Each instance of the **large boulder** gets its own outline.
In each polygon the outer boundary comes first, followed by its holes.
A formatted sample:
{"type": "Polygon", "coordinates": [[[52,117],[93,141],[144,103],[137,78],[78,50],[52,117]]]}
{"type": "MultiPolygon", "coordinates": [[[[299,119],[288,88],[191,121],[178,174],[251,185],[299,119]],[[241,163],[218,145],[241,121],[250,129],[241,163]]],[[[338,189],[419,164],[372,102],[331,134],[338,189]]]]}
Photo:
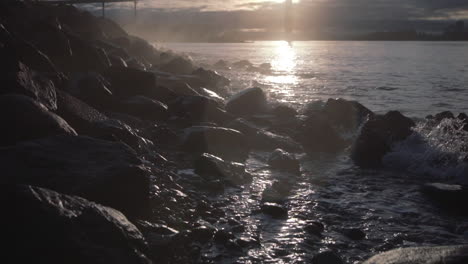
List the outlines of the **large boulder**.
{"type": "Polygon", "coordinates": [[[456,184],[438,183],[427,183],[422,186],[421,191],[430,199],[435,202],[442,207],[450,210],[455,211],[461,214],[467,215],[468,211],[464,208],[460,207],[459,204],[464,204],[468,203],[468,190],[467,186],[460,185],[456,184]]]}
{"type": "Polygon", "coordinates": [[[167,105],[164,104],[156,100],[143,96],[134,96],[122,101],[121,106],[122,111],[135,116],[142,119],[153,121],[163,121],[167,120],[169,114],[167,105]]]}
{"type": "Polygon", "coordinates": [[[177,116],[186,118],[193,122],[213,122],[221,124],[226,122],[232,119],[232,116],[222,109],[222,105],[216,101],[206,97],[202,96],[179,96],[176,100],[172,101],[169,105],[169,110],[172,114],[177,116]]]}
{"type": "Polygon", "coordinates": [[[225,161],[222,159],[213,155],[207,153],[203,153],[195,162],[195,173],[209,180],[222,180],[234,185],[246,183],[252,180],[252,176],[246,172],[244,164],[240,163],[225,161]]]}
{"type": "Polygon", "coordinates": [[[10,94],[8,93],[22,94],[30,97],[36,100],[45,106],[50,110],[57,110],[56,97],[56,92],[54,83],[48,78],[33,71],[23,63],[13,58],[6,58],[2,63],[3,72],[2,83],[0,90],[0,94],[10,94]]]}
{"type": "Polygon", "coordinates": [[[49,111],[46,107],[27,96],[11,94],[12,95],[4,95],[0,96],[0,123],[3,125],[0,133],[0,146],[12,145],[21,141],[35,139],[54,135],[65,134],[76,135],[75,131],[67,122],[57,115],[49,111]]]}
{"type": "Polygon", "coordinates": [[[267,103],[265,94],[261,88],[256,87],[254,88],[250,88],[242,91],[232,96],[227,102],[226,106],[226,110],[234,115],[243,116],[251,115],[262,111],[266,109],[267,103]]]}
{"type": "Polygon", "coordinates": [[[249,137],[249,141],[251,142],[252,147],[259,149],[266,150],[274,150],[278,148],[293,152],[301,151],[302,147],[298,143],[288,136],[280,135],[274,133],[269,131],[263,130],[258,130],[254,137],[249,137]]]}
{"type": "Polygon", "coordinates": [[[68,85],[66,91],[72,95],[80,99],[94,107],[100,110],[108,109],[112,107],[114,102],[113,93],[109,90],[110,84],[102,75],[95,73],[74,73],[71,77],[68,85]]]}
{"type": "Polygon", "coordinates": [[[230,80],[223,76],[219,75],[216,71],[208,70],[207,70],[203,68],[198,68],[197,70],[193,71],[193,73],[191,74],[198,76],[203,82],[204,86],[209,87],[213,87],[213,88],[226,86],[230,84],[230,80]]]}
{"type": "Polygon", "coordinates": [[[57,102],[58,108],[56,113],[63,118],[80,134],[89,135],[93,135],[95,130],[96,123],[101,122],[107,120],[106,116],[84,102],[63,91],[57,90],[57,102]]]}
{"type": "Polygon", "coordinates": [[[468,263],[468,245],[457,245],[455,246],[422,247],[401,248],[388,251],[377,255],[364,262],[363,264],[405,264],[409,263],[414,264],[457,264],[468,263]]]}
{"type": "Polygon", "coordinates": [[[194,67],[193,62],[189,59],[178,56],[161,66],[160,69],[163,71],[176,74],[190,74],[194,71],[194,67]]]}
{"type": "Polygon", "coordinates": [[[102,264],[107,263],[130,264],[148,264],[152,262],[145,256],[147,249],[147,243],[141,233],[120,211],[94,203],[79,197],[61,194],[50,190],[36,187],[21,186],[9,186],[2,191],[1,200],[3,209],[12,208],[9,212],[5,224],[9,222],[11,227],[15,226],[14,232],[7,232],[3,235],[13,234],[7,240],[14,244],[15,251],[6,253],[7,258],[12,260],[16,263],[87,263],[102,264]]]}
{"type": "Polygon", "coordinates": [[[0,169],[2,173],[1,182],[9,184],[27,184],[47,188],[67,194],[77,195],[117,209],[131,216],[143,216],[147,213],[149,200],[149,179],[147,173],[134,151],[124,144],[78,136],[56,136],[27,142],[23,142],[11,147],[0,148],[0,169]]]}
{"type": "Polygon", "coordinates": [[[285,151],[281,149],[276,149],[270,156],[268,160],[268,164],[269,164],[271,168],[280,170],[281,171],[289,172],[293,174],[299,174],[300,172],[300,164],[299,162],[294,155],[285,151]]]}
{"type": "Polygon", "coordinates": [[[375,117],[365,123],[359,135],[354,144],[351,157],[356,165],[363,167],[373,168],[382,166],[382,159],[384,155],[390,151],[393,144],[403,140],[413,133],[412,128],[415,124],[414,121],[397,111],[390,111],[384,115],[375,117]]]}
{"type": "Polygon", "coordinates": [[[340,99],[329,99],[324,106],[322,111],[333,124],[338,127],[341,127],[347,130],[354,130],[358,128],[367,118],[371,118],[374,116],[373,112],[361,104],[356,101],[349,101],[344,99],[338,98],[340,99]]]}
{"type": "Polygon", "coordinates": [[[156,86],[156,75],[153,73],[131,68],[119,67],[112,66],[104,74],[111,84],[111,87],[109,87],[114,94],[115,95],[122,98],[126,98],[138,95],[144,96],[165,102],[173,97],[173,92],[162,86],[156,86]]]}
{"type": "Polygon", "coordinates": [[[85,40],[85,38],[80,37],[73,34],[67,34],[73,54],[72,59],[68,61],[67,70],[71,71],[80,72],[95,71],[99,72],[104,70],[111,66],[110,61],[107,55],[103,49],[98,47],[94,45],[89,41],[85,40]]]}
{"type": "Polygon", "coordinates": [[[249,148],[247,144],[247,139],[241,132],[231,129],[220,127],[198,126],[195,126],[185,129],[183,139],[182,147],[187,151],[198,153],[207,153],[215,155],[227,160],[243,160],[247,157],[249,148]]]}
{"type": "Polygon", "coordinates": [[[306,150],[313,152],[335,152],[341,150],[346,147],[348,143],[346,142],[332,126],[326,118],[320,115],[316,114],[311,114],[304,120],[298,129],[295,138],[298,141],[303,145],[306,150]]]}

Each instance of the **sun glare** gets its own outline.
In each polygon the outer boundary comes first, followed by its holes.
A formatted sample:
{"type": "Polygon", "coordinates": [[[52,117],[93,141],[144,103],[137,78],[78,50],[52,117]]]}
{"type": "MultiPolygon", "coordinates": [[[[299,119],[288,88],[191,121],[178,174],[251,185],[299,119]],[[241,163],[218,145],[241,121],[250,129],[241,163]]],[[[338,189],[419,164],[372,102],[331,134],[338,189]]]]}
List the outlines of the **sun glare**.
{"type": "Polygon", "coordinates": [[[295,74],[296,62],[296,53],[293,47],[286,41],[279,41],[275,43],[274,54],[273,58],[271,62],[272,68],[277,74],[269,76],[266,79],[267,82],[279,84],[293,84],[297,82],[297,78],[295,74]]]}

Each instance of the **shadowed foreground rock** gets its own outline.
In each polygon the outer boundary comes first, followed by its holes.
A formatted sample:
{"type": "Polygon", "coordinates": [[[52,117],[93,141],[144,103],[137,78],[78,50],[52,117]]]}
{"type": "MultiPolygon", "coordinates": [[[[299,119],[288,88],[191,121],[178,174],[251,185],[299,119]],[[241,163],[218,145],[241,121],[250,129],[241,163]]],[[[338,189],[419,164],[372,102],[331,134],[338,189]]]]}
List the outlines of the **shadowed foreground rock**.
{"type": "Polygon", "coordinates": [[[123,144],[79,136],[56,136],[38,140],[24,142],[11,147],[0,148],[0,169],[2,173],[2,183],[15,184],[27,184],[47,188],[67,194],[78,195],[90,200],[118,209],[130,216],[140,216],[146,214],[148,208],[149,190],[149,180],[146,172],[141,166],[141,162],[130,148],[123,144]]]}
{"type": "Polygon", "coordinates": [[[362,264],[437,264],[461,264],[468,263],[468,245],[460,245],[458,246],[423,247],[403,248],[389,251],[376,255],[362,264]]]}
{"type": "Polygon", "coordinates": [[[225,161],[220,158],[210,154],[204,153],[196,160],[195,165],[195,172],[201,176],[208,179],[219,179],[224,180],[229,183],[234,185],[246,183],[252,180],[252,175],[246,172],[245,165],[240,163],[230,162],[225,161]]]}
{"type": "Polygon", "coordinates": [[[0,96],[0,123],[2,124],[2,128],[0,132],[0,146],[12,145],[21,141],[36,139],[49,136],[64,134],[76,135],[75,130],[63,119],[57,115],[51,112],[43,105],[26,96],[22,95],[11,94],[0,96]]]}
{"type": "Polygon", "coordinates": [[[140,231],[120,212],[114,209],[91,202],[79,197],[66,195],[42,188],[21,185],[19,186],[9,186],[1,192],[2,209],[14,205],[14,209],[9,216],[7,221],[11,221],[11,227],[17,227],[11,239],[15,244],[15,251],[6,254],[15,254],[6,258],[18,263],[39,263],[60,264],[64,263],[77,264],[85,263],[96,264],[105,264],[109,263],[122,264],[147,264],[151,263],[144,254],[147,249],[147,245],[140,231]]]}
{"type": "Polygon", "coordinates": [[[267,104],[266,96],[261,88],[256,87],[254,88],[246,89],[232,96],[228,101],[226,105],[226,110],[232,114],[240,116],[251,115],[263,110],[264,110],[267,104]]]}

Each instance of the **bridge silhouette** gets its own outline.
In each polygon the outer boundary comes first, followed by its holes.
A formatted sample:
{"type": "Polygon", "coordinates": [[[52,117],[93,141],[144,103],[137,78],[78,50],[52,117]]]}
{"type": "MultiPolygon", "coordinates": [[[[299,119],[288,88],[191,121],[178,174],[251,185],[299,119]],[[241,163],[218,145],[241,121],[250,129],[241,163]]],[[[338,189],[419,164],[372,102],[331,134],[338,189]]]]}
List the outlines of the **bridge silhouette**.
{"type": "Polygon", "coordinates": [[[133,2],[134,4],[134,13],[135,19],[137,16],[137,2],[140,0],[36,0],[36,2],[38,2],[50,4],[99,4],[99,2],[102,6],[102,17],[105,17],[105,11],[106,3],[112,3],[129,2],[133,2]]]}

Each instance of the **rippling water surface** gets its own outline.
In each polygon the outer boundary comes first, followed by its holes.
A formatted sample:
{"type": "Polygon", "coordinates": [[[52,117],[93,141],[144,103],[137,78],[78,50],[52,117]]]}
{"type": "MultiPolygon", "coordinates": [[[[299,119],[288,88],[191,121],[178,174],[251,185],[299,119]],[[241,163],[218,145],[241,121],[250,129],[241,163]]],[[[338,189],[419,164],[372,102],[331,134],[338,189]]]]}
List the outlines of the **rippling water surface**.
{"type": "Polygon", "coordinates": [[[272,66],[272,73],[258,73],[250,71],[221,71],[234,81],[233,88],[243,88],[255,85],[264,87],[274,99],[298,105],[308,101],[328,99],[330,97],[339,97],[357,100],[374,111],[399,110],[413,116],[424,116],[429,113],[446,110],[461,111],[468,111],[468,42],[359,42],[345,41],[341,42],[325,41],[294,42],[290,45],[281,42],[264,42],[225,44],[221,43],[171,43],[163,45],[174,50],[188,53],[197,62],[212,64],[221,59],[231,62],[247,59],[255,65],[269,62],[272,66]]]}
{"type": "MultiPolygon", "coordinates": [[[[250,241],[260,241],[258,245],[242,251],[235,251],[214,245],[204,251],[205,259],[218,263],[309,263],[314,254],[326,250],[334,250],[348,263],[358,263],[376,253],[398,247],[468,243],[468,218],[442,211],[419,192],[421,184],[430,181],[468,180],[468,167],[463,161],[468,153],[460,148],[468,133],[450,130],[451,124],[429,128],[420,120],[415,135],[399,145],[384,160],[389,168],[378,171],[361,170],[353,165],[349,158],[349,149],[337,155],[311,154],[296,154],[301,162],[301,176],[294,176],[269,170],[267,165],[268,153],[253,152],[247,162],[247,169],[254,174],[253,183],[239,188],[228,189],[224,195],[213,197],[213,201],[226,209],[228,219],[236,219],[244,224],[246,230],[238,230],[237,237],[250,241]],[[259,212],[264,194],[276,180],[289,192],[280,199],[288,211],[288,220],[273,219],[259,212]],[[354,228],[364,231],[367,236],[362,240],[353,240],[345,236],[345,230],[354,228]],[[325,225],[322,236],[307,232],[307,227],[317,221],[325,225]],[[450,156],[450,163],[431,166],[431,161],[450,156]]],[[[258,86],[264,87],[271,98],[300,107],[308,102],[336,97],[357,100],[375,112],[399,110],[410,116],[420,117],[446,110],[457,112],[468,112],[468,43],[434,42],[296,42],[291,45],[284,42],[259,42],[238,44],[166,44],[169,48],[189,54],[197,62],[211,66],[222,58],[230,64],[246,58],[256,66],[265,63],[271,63],[271,71],[261,72],[235,69],[219,71],[233,81],[232,90],[258,86]]],[[[227,223],[217,223],[221,229],[227,223]]]]}

